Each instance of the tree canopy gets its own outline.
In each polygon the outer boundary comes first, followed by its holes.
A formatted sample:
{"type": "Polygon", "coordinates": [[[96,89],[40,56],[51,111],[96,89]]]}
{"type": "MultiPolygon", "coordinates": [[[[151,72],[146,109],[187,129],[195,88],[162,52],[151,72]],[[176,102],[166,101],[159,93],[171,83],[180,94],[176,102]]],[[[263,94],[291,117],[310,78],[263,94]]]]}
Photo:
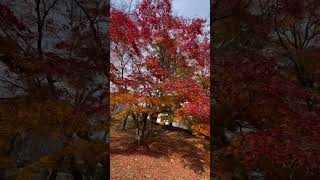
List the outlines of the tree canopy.
{"type": "Polygon", "coordinates": [[[305,179],[317,177],[319,158],[319,112],[319,76],[316,50],[319,37],[319,1],[249,1],[245,0],[229,1],[216,1],[212,0],[212,20],[211,27],[213,31],[213,71],[212,86],[214,90],[213,120],[214,126],[216,157],[216,170],[217,176],[222,176],[233,169],[234,176],[248,177],[249,172],[256,171],[269,178],[292,179],[305,179]],[[229,132],[233,134],[232,138],[226,137],[229,132]]]}
{"type": "Polygon", "coordinates": [[[209,34],[205,28],[205,19],[189,19],[173,15],[172,10],[172,2],[168,0],[155,0],[151,1],[145,0],[137,5],[136,11],[128,13],[122,10],[114,8],[111,9],[111,63],[112,67],[111,72],[111,81],[116,88],[115,92],[111,92],[111,104],[121,104],[127,106],[120,112],[124,115],[128,114],[134,117],[141,117],[142,121],[142,126],[150,121],[155,121],[159,113],[165,113],[174,114],[177,120],[185,121],[191,125],[194,132],[207,136],[210,136],[209,123],[210,108],[209,89],[209,55],[210,51],[209,42],[209,34]],[[146,120],[150,114],[151,120],[146,120]]]}

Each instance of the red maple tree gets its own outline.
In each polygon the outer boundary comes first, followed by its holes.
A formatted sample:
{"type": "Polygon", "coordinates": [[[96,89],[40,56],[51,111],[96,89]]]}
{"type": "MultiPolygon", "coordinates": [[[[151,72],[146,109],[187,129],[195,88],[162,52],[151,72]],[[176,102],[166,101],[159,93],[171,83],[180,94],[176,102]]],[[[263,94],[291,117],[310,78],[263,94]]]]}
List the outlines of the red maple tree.
{"type": "Polygon", "coordinates": [[[141,119],[141,131],[140,140],[144,139],[144,132],[148,123],[156,120],[159,113],[167,113],[175,115],[178,120],[186,120],[193,128],[194,132],[209,136],[209,116],[210,112],[209,85],[209,43],[208,32],[204,31],[205,20],[201,19],[188,19],[172,15],[172,5],[170,0],[154,0],[152,1],[144,0],[137,6],[137,11],[129,14],[114,8],[111,11],[111,62],[114,67],[112,71],[112,82],[117,88],[116,92],[112,94],[111,102],[115,104],[128,104],[127,109],[122,111],[136,119],[137,125],[141,119]],[[151,116],[149,121],[147,116],[151,116]]]}
{"type": "Polygon", "coordinates": [[[268,178],[277,179],[307,179],[316,178],[319,170],[319,128],[320,124],[319,89],[317,85],[319,81],[318,66],[316,55],[319,21],[319,6],[318,1],[253,1],[240,0],[231,2],[225,1],[211,1],[215,10],[212,24],[214,49],[213,58],[213,71],[212,86],[214,90],[213,122],[214,126],[216,157],[216,175],[222,177],[231,172],[233,177],[249,178],[251,171],[258,171],[268,178]],[[231,131],[232,137],[228,137],[231,131]]]}

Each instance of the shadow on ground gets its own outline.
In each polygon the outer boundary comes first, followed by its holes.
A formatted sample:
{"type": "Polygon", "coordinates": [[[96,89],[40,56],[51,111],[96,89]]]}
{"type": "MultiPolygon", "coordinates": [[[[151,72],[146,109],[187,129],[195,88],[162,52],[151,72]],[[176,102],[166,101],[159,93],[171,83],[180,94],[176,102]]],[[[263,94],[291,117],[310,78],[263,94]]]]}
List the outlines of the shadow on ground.
{"type": "Polygon", "coordinates": [[[155,135],[149,139],[146,146],[138,146],[135,141],[135,132],[134,128],[129,128],[125,130],[121,130],[121,123],[116,121],[117,122],[112,122],[111,133],[111,139],[110,151],[111,155],[125,155],[123,156],[141,155],[150,156],[155,158],[166,157],[169,159],[179,160],[183,163],[185,167],[191,169],[196,173],[204,173],[206,168],[209,168],[210,158],[209,150],[210,148],[210,142],[207,140],[196,138],[188,132],[172,130],[167,130],[160,126],[157,126],[155,130],[155,135]]]}

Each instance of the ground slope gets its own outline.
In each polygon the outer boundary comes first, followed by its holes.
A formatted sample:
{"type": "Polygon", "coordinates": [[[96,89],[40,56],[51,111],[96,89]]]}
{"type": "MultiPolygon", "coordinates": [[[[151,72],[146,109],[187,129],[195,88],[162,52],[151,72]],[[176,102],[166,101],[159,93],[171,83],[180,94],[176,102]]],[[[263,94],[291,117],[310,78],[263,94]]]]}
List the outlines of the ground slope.
{"type": "Polygon", "coordinates": [[[155,129],[157,134],[152,140],[147,147],[139,147],[134,142],[134,129],[120,130],[121,124],[115,121],[111,123],[110,150],[111,155],[110,156],[111,160],[110,165],[111,175],[111,179],[132,179],[137,180],[144,179],[175,180],[183,179],[184,180],[195,180],[199,179],[204,180],[209,179],[209,141],[207,140],[196,138],[188,133],[180,131],[165,130],[159,126],[155,129]]]}

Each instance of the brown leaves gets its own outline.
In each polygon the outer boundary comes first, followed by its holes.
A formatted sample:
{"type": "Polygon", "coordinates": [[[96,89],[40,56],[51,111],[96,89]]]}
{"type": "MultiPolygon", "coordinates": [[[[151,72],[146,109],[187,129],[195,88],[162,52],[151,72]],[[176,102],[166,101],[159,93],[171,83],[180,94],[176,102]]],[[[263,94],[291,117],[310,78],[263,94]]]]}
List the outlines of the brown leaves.
{"type": "Polygon", "coordinates": [[[112,93],[110,96],[110,103],[112,107],[112,105],[125,104],[132,104],[137,102],[138,97],[130,93],[112,93]]]}
{"type": "Polygon", "coordinates": [[[88,123],[86,120],[86,115],[80,112],[74,113],[76,110],[75,108],[65,102],[61,101],[57,101],[48,99],[40,99],[25,97],[13,99],[7,101],[0,104],[0,110],[1,114],[0,118],[3,123],[7,124],[8,128],[15,132],[19,132],[28,131],[32,130],[33,133],[41,133],[60,136],[67,132],[71,132],[88,128],[88,123]]]}
{"type": "Polygon", "coordinates": [[[80,141],[75,144],[70,145],[62,149],[47,155],[43,157],[39,160],[22,168],[18,173],[17,178],[23,180],[27,179],[31,179],[32,175],[47,169],[63,168],[67,168],[71,165],[80,166],[79,160],[81,160],[91,165],[93,164],[95,165],[99,162],[103,162],[108,155],[108,150],[107,145],[103,142],[96,142],[80,141]]]}
{"type": "Polygon", "coordinates": [[[210,126],[207,124],[194,124],[196,125],[192,125],[192,130],[194,135],[199,136],[203,136],[210,137],[210,126]]]}

